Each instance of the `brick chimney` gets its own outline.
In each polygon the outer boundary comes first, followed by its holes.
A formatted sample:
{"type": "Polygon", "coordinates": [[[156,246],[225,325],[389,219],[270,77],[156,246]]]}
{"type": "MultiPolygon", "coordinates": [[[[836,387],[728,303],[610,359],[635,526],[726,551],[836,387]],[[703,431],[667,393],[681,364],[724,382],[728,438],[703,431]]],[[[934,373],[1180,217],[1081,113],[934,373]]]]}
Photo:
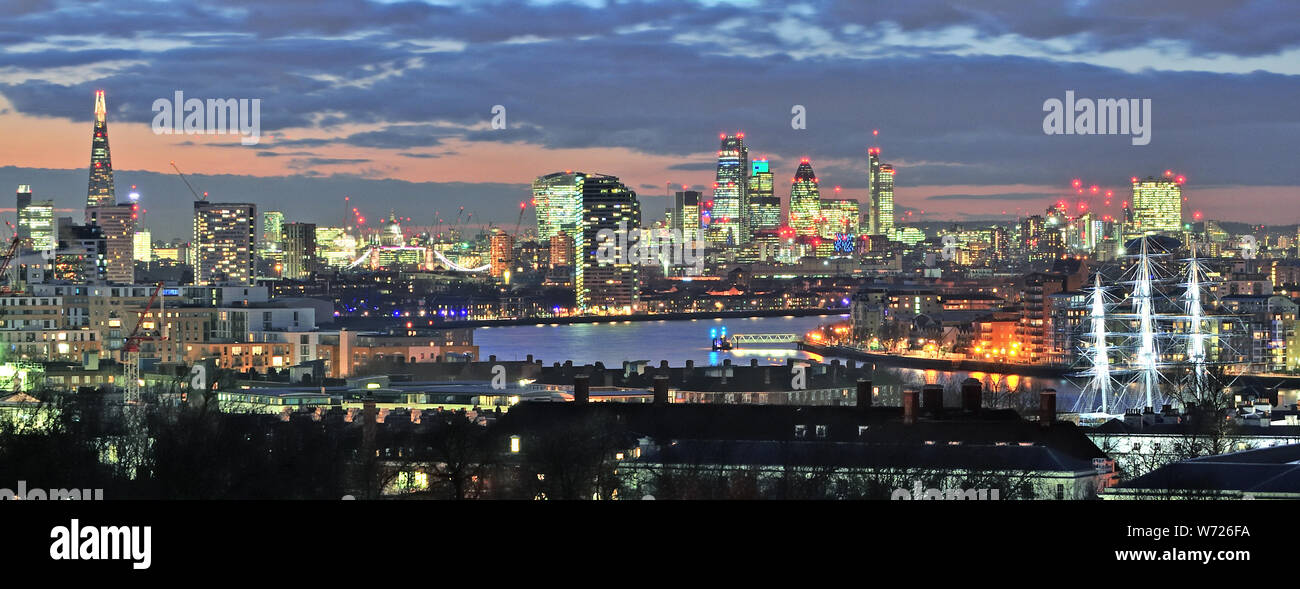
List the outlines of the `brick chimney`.
{"type": "Polygon", "coordinates": [[[963,411],[971,413],[979,413],[982,403],[982,397],[983,389],[982,384],[978,379],[972,378],[967,378],[962,382],[961,389],[962,407],[963,411]]]}
{"type": "Polygon", "coordinates": [[[1056,392],[1054,388],[1043,389],[1040,393],[1040,407],[1039,418],[1040,424],[1044,427],[1049,426],[1055,422],[1056,418],[1056,392]]]}
{"type": "Polygon", "coordinates": [[[943,409],[943,389],[941,385],[933,384],[928,384],[923,387],[922,393],[925,412],[932,417],[938,417],[942,415],[943,409]]]}
{"type": "Polygon", "coordinates": [[[669,377],[666,375],[656,375],[653,380],[653,401],[656,406],[662,406],[668,404],[669,400],[669,377]]]}
{"type": "Polygon", "coordinates": [[[590,390],[590,376],[583,374],[578,374],[574,376],[573,401],[576,403],[580,403],[584,404],[589,402],[590,390]]]}
{"type": "Polygon", "coordinates": [[[910,425],[915,423],[919,412],[919,391],[913,390],[904,390],[902,394],[903,418],[903,424],[910,425]]]}
{"type": "Polygon", "coordinates": [[[872,397],[873,389],[873,384],[871,380],[867,379],[858,379],[856,393],[856,405],[858,409],[864,410],[871,407],[873,401],[872,397]]]}

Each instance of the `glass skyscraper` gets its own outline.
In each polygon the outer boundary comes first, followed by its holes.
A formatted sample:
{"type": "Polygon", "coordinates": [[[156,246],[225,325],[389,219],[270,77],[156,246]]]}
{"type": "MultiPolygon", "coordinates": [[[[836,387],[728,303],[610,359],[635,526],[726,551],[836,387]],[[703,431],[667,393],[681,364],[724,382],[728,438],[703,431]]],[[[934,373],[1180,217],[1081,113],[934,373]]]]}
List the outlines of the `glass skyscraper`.
{"type": "Polygon", "coordinates": [[[817,179],[808,158],[803,158],[792,180],[790,198],[789,225],[794,231],[796,236],[818,236],[821,219],[820,194],[817,179]]]}
{"type": "Polygon", "coordinates": [[[823,221],[820,233],[822,237],[832,239],[838,234],[857,235],[860,230],[860,205],[856,199],[823,199],[820,204],[823,221]]]}
{"type": "Polygon", "coordinates": [[[715,180],[712,215],[707,241],[716,245],[739,245],[749,241],[749,227],[748,178],[749,170],[748,153],[743,141],[744,134],[728,135],[724,133],[721,136],[715,180]]]}
{"type": "Polygon", "coordinates": [[[547,241],[562,230],[569,235],[576,235],[581,216],[583,185],[588,175],[581,172],[564,171],[554,173],[539,177],[533,182],[532,189],[537,219],[539,240],[547,241]]]}
{"type": "Polygon", "coordinates": [[[1157,233],[1173,235],[1182,230],[1182,176],[1175,176],[1171,173],[1162,178],[1150,177],[1144,179],[1132,178],[1132,219],[1129,230],[1125,232],[1126,239],[1157,233]]]}
{"type": "Polygon", "coordinates": [[[92,139],[92,147],[86,208],[116,205],[113,176],[106,120],[106,107],[104,91],[96,91],[95,106],[95,120],[92,139]]]}
{"type": "Polygon", "coordinates": [[[675,192],[674,203],[669,229],[681,231],[684,240],[693,241],[700,239],[700,229],[701,225],[700,218],[701,208],[700,210],[701,192],[688,190],[675,192]]]}
{"type": "Polygon", "coordinates": [[[890,164],[880,164],[880,147],[873,147],[868,150],[869,175],[868,180],[869,193],[868,230],[869,235],[884,235],[892,240],[894,226],[894,168],[890,164]]]}
{"type": "Polygon", "coordinates": [[[770,170],[768,159],[760,159],[752,162],[748,182],[749,197],[750,225],[751,232],[779,228],[781,223],[781,207],[779,198],[774,193],[773,174],[770,170]]]}

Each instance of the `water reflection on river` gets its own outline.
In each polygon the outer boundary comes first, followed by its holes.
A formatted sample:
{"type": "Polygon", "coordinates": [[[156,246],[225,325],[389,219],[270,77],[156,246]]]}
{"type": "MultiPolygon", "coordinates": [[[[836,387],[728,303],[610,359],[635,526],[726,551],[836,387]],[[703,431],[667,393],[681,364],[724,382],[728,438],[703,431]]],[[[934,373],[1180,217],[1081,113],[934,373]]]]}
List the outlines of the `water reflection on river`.
{"type": "MultiPolygon", "coordinates": [[[[570,360],[577,364],[603,363],[616,368],[625,361],[645,360],[657,365],[662,359],[677,367],[692,359],[697,364],[721,364],[727,357],[737,364],[746,364],[757,358],[760,364],[779,365],[791,358],[830,362],[831,358],[797,350],[790,345],[759,349],[744,348],[723,352],[713,352],[710,347],[710,330],[725,327],[729,334],[789,333],[801,335],[824,323],[847,321],[848,315],[818,317],[782,317],[714,319],[633,322],[617,321],[586,324],[495,327],[475,329],[474,337],[482,356],[494,355],[503,360],[523,360],[530,354],[548,364],[570,360]]],[[[1060,410],[1070,410],[1078,395],[1078,387],[1063,379],[975,372],[927,370],[877,365],[872,382],[879,390],[878,404],[898,405],[902,388],[938,383],[953,392],[947,395],[949,402],[955,403],[957,386],[968,377],[978,378],[1004,401],[1000,405],[1037,405],[1037,391],[1043,388],[1056,388],[1060,410]]]]}

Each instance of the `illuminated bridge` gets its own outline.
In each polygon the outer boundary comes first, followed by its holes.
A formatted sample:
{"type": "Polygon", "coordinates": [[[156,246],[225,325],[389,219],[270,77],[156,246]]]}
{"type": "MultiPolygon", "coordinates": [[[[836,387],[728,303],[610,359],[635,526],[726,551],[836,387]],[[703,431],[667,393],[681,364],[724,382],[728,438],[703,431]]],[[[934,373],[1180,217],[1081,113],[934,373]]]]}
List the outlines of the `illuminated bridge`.
{"type": "Polygon", "coordinates": [[[775,344],[796,343],[800,341],[800,337],[796,334],[780,333],[760,333],[758,334],[737,334],[733,335],[729,338],[733,346],[775,344]]]}

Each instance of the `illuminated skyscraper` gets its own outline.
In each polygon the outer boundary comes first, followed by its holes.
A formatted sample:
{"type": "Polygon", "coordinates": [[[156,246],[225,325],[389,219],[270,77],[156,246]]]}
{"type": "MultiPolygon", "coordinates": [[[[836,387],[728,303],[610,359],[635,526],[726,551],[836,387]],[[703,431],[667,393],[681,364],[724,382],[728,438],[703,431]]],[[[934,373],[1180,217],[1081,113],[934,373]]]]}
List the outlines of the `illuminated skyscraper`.
{"type": "Polygon", "coordinates": [[[546,240],[562,231],[576,236],[581,216],[583,185],[587,177],[586,173],[567,171],[554,173],[539,177],[533,183],[532,188],[536,211],[539,239],[546,240]]]}
{"type": "Polygon", "coordinates": [[[490,262],[489,272],[491,276],[499,278],[505,275],[510,269],[514,262],[514,237],[508,233],[499,229],[495,229],[489,238],[490,262]]]}
{"type": "Polygon", "coordinates": [[[284,214],[279,211],[264,211],[261,216],[261,231],[260,250],[264,252],[273,252],[284,251],[283,240],[284,214]]]}
{"type": "Polygon", "coordinates": [[[351,264],[357,256],[357,241],[344,227],[317,227],[316,229],[316,244],[318,258],[326,265],[332,267],[345,267],[351,264]]]}
{"type": "Polygon", "coordinates": [[[251,283],[253,275],[253,259],[252,252],[256,239],[256,205],[248,203],[217,203],[205,201],[194,201],[192,254],[191,254],[195,285],[246,285],[251,283]]]}
{"type": "Polygon", "coordinates": [[[635,192],[629,189],[614,176],[591,175],[583,183],[581,216],[583,225],[575,235],[575,249],[580,260],[575,266],[575,301],[579,309],[604,308],[613,310],[636,305],[639,301],[639,281],[638,270],[628,254],[626,238],[608,243],[604,252],[612,258],[605,262],[598,259],[598,251],[602,251],[598,236],[601,229],[632,231],[641,227],[641,210],[635,192]]]}
{"type": "Polygon", "coordinates": [[[751,232],[765,230],[778,229],[781,224],[781,207],[779,197],[774,194],[774,179],[767,159],[760,159],[752,162],[748,181],[749,199],[749,215],[751,232]]]}
{"type": "Polygon", "coordinates": [[[808,158],[803,158],[792,180],[790,198],[789,225],[795,232],[795,236],[816,236],[819,232],[820,220],[822,216],[820,196],[817,179],[808,158]]]}
{"type": "Polygon", "coordinates": [[[860,231],[860,205],[856,199],[823,199],[820,203],[822,221],[820,231],[820,235],[825,238],[834,239],[836,234],[857,235],[860,231]]]}
{"type": "Polygon", "coordinates": [[[1160,233],[1172,236],[1178,234],[1182,229],[1182,186],[1185,181],[1184,176],[1175,176],[1170,170],[1163,178],[1151,177],[1144,179],[1132,178],[1132,215],[1130,225],[1125,232],[1126,240],[1145,235],[1160,233]]]}
{"type": "Polygon", "coordinates": [[[749,170],[748,153],[743,141],[743,132],[732,136],[722,133],[716,171],[711,223],[706,240],[715,245],[739,245],[749,241],[749,207],[748,178],[749,170]]]}
{"type": "Polygon", "coordinates": [[[30,201],[18,211],[18,230],[29,239],[25,247],[39,251],[55,250],[57,246],[57,228],[54,218],[54,203],[51,199],[42,201],[30,201]]]}
{"type": "Polygon", "coordinates": [[[868,182],[870,199],[868,215],[868,233],[872,235],[883,235],[892,238],[894,227],[894,167],[888,164],[881,164],[879,157],[880,147],[873,147],[868,150],[869,175],[868,182]]]}
{"type": "Polygon", "coordinates": [[[87,202],[86,207],[110,206],[116,204],[113,176],[106,121],[106,108],[104,90],[96,91],[95,106],[95,121],[93,131],[87,202]]]}
{"type": "Polygon", "coordinates": [[[288,279],[299,279],[309,276],[314,270],[317,257],[317,226],[313,223],[290,223],[282,225],[281,231],[284,254],[281,276],[288,279]]]}
{"type": "Polygon", "coordinates": [[[153,252],[151,231],[147,229],[137,229],[134,235],[133,242],[133,256],[135,261],[148,263],[153,261],[153,252]]]}
{"type": "Polygon", "coordinates": [[[105,270],[107,282],[121,284],[134,284],[135,221],[137,205],[125,204],[123,205],[105,205],[86,208],[86,225],[98,225],[105,241],[106,268],[105,270]]]}
{"type": "Polygon", "coordinates": [[[676,192],[674,196],[674,205],[670,221],[670,229],[681,231],[684,240],[693,241],[700,239],[700,210],[701,192],[687,190],[676,192]]]}
{"type": "Polygon", "coordinates": [[[25,247],[30,239],[30,233],[27,227],[22,224],[23,210],[32,203],[32,191],[30,185],[19,185],[16,192],[16,217],[19,221],[17,229],[17,235],[23,242],[25,247]]]}
{"type": "Polygon", "coordinates": [[[570,235],[566,232],[561,231],[549,239],[549,265],[551,269],[560,268],[565,268],[573,266],[574,262],[574,245],[573,240],[570,235]]]}

